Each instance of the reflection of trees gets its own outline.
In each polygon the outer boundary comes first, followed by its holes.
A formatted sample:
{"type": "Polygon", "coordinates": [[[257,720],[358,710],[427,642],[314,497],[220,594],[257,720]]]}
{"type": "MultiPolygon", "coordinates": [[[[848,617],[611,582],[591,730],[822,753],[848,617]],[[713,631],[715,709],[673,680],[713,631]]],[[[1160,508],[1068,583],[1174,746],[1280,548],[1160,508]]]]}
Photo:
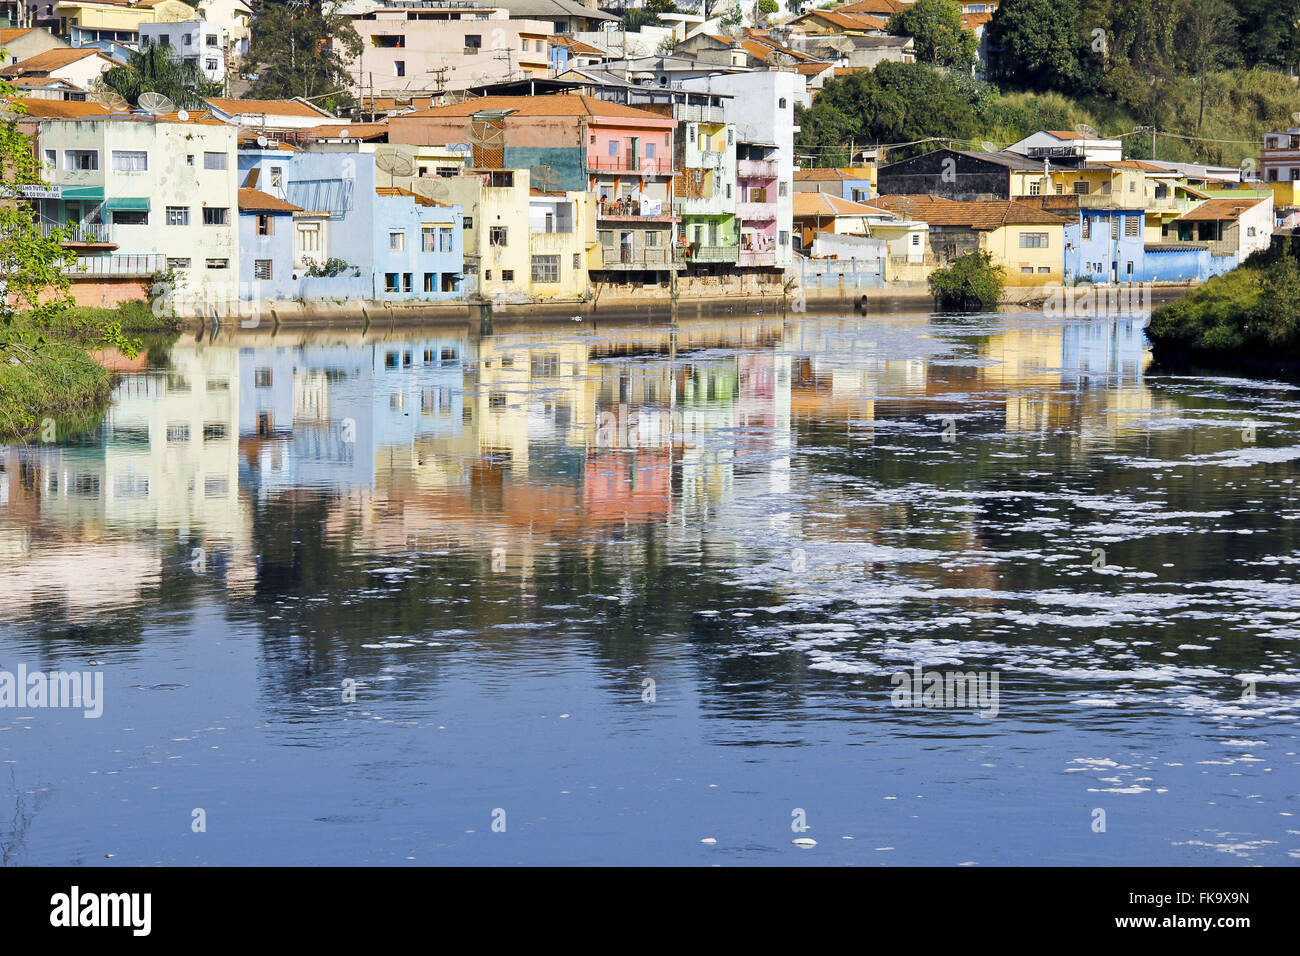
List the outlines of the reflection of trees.
{"type": "Polygon", "coordinates": [[[24,851],[29,831],[33,820],[47,796],[45,791],[37,790],[32,793],[24,793],[18,788],[14,769],[10,767],[10,782],[9,786],[14,798],[14,807],[12,815],[6,825],[0,827],[0,866],[9,866],[18,860],[24,851]]]}

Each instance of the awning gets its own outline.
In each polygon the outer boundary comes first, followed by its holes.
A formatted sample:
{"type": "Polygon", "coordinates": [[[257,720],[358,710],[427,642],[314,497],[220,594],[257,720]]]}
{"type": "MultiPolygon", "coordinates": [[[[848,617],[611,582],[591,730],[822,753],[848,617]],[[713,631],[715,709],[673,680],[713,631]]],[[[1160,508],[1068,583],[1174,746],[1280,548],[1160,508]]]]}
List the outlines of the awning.
{"type": "Polygon", "coordinates": [[[104,200],[105,195],[103,186],[65,186],[61,190],[61,197],[66,200],[77,200],[99,202],[104,200]]]}
{"type": "Polygon", "coordinates": [[[112,197],[105,202],[104,206],[105,210],[110,212],[119,211],[136,211],[145,212],[149,211],[150,206],[148,197],[112,197]]]}

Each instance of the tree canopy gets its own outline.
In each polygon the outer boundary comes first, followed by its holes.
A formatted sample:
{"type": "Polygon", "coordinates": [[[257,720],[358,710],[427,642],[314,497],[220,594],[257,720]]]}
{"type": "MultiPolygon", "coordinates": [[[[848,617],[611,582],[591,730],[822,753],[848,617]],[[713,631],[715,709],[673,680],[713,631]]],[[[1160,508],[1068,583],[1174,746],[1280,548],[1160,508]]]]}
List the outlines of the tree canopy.
{"type": "Polygon", "coordinates": [[[978,43],[974,33],[963,28],[961,10],[955,0],[916,0],[903,10],[890,16],[886,25],[887,32],[894,35],[913,37],[915,56],[919,62],[965,68],[970,66],[975,59],[978,43]]]}
{"type": "Polygon", "coordinates": [[[248,93],[251,98],[280,99],[299,97],[312,100],[333,111],[354,102],[351,91],[357,79],[348,72],[348,62],[361,54],[363,44],[349,17],[323,7],[320,1],[264,0],[251,22],[252,43],[243,67],[246,73],[256,74],[248,93]]]}
{"type": "Polygon", "coordinates": [[[127,65],[112,67],[102,73],[99,79],[100,85],[117,93],[133,106],[137,104],[142,93],[153,91],[167,96],[178,109],[202,109],[204,98],[220,94],[221,85],[207,80],[196,62],[184,62],[170,45],[149,43],[129,54],[127,65]]]}

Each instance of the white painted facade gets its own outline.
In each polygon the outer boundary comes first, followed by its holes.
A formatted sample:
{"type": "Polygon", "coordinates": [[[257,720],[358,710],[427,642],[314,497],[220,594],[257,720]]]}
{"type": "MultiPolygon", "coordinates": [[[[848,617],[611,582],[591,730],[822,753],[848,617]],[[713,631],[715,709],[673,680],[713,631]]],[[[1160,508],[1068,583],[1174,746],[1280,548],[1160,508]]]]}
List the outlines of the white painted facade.
{"type": "Polygon", "coordinates": [[[209,81],[223,83],[227,73],[227,53],[229,39],[226,29],[218,23],[202,20],[193,20],[182,22],[156,23],[143,23],[140,27],[141,45],[149,43],[170,45],[182,61],[194,63],[209,81]]]}

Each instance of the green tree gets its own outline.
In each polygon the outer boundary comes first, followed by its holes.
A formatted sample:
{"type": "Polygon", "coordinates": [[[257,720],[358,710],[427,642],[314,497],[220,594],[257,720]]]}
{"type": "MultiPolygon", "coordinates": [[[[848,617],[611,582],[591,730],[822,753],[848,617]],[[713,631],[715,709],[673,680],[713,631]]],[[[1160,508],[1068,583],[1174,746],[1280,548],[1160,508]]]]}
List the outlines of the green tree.
{"type": "Polygon", "coordinates": [[[184,62],[169,44],[146,44],[138,51],[129,53],[127,65],[111,67],[102,74],[98,81],[101,87],[116,92],[132,105],[136,105],[141,94],[151,91],[166,95],[178,109],[196,109],[204,107],[203,98],[217,95],[221,90],[221,86],[206,79],[196,62],[184,62]]]}
{"type": "Polygon", "coordinates": [[[348,62],[361,54],[363,44],[349,17],[322,7],[321,1],[265,0],[251,22],[252,40],[248,57],[244,60],[244,72],[256,75],[248,91],[252,98],[279,99],[299,97],[311,100],[334,112],[355,102],[350,90],[356,79],[348,73],[348,62]]]}
{"type": "Polygon", "coordinates": [[[900,36],[911,36],[914,40],[915,54],[919,62],[964,68],[968,68],[975,58],[978,42],[974,34],[962,27],[960,6],[953,0],[916,0],[902,11],[891,15],[886,26],[887,33],[900,36]]]}
{"type": "Polygon", "coordinates": [[[657,26],[661,24],[658,13],[648,8],[630,8],[624,11],[622,19],[623,29],[628,32],[639,32],[643,26],[657,26]]]}
{"type": "Polygon", "coordinates": [[[1245,61],[1250,64],[1280,68],[1293,75],[1300,69],[1300,0],[1233,0],[1238,16],[1239,46],[1245,61]]]}
{"type": "Polygon", "coordinates": [[[1019,88],[1077,93],[1084,74],[1081,62],[1083,43],[1078,32],[1078,0],[1004,0],[995,13],[987,29],[993,77],[1019,88]]]}
{"type": "Polygon", "coordinates": [[[984,250],[979,250],[956,259],[948,268],[935,270],[928,279],[929,286],[941,307],[961,310],[988,309],[996,306],[1001,299],[1005,283],[1005,270],[993,262],[990,253],[984,250]]]}
{"type": "Polygon", "coordinates": [[[1196,83],[1198,91],[1197,135],[1201,133],[1204,121],[1207,89],[1212,74],[1228,68],[1236,63],[1239,55],[1239,39],[1237,31],[1238,13],[1224,0],[1190,0],[1183,8],[1178,31],[1178,46],[1185,71],[1196,83]]]}

